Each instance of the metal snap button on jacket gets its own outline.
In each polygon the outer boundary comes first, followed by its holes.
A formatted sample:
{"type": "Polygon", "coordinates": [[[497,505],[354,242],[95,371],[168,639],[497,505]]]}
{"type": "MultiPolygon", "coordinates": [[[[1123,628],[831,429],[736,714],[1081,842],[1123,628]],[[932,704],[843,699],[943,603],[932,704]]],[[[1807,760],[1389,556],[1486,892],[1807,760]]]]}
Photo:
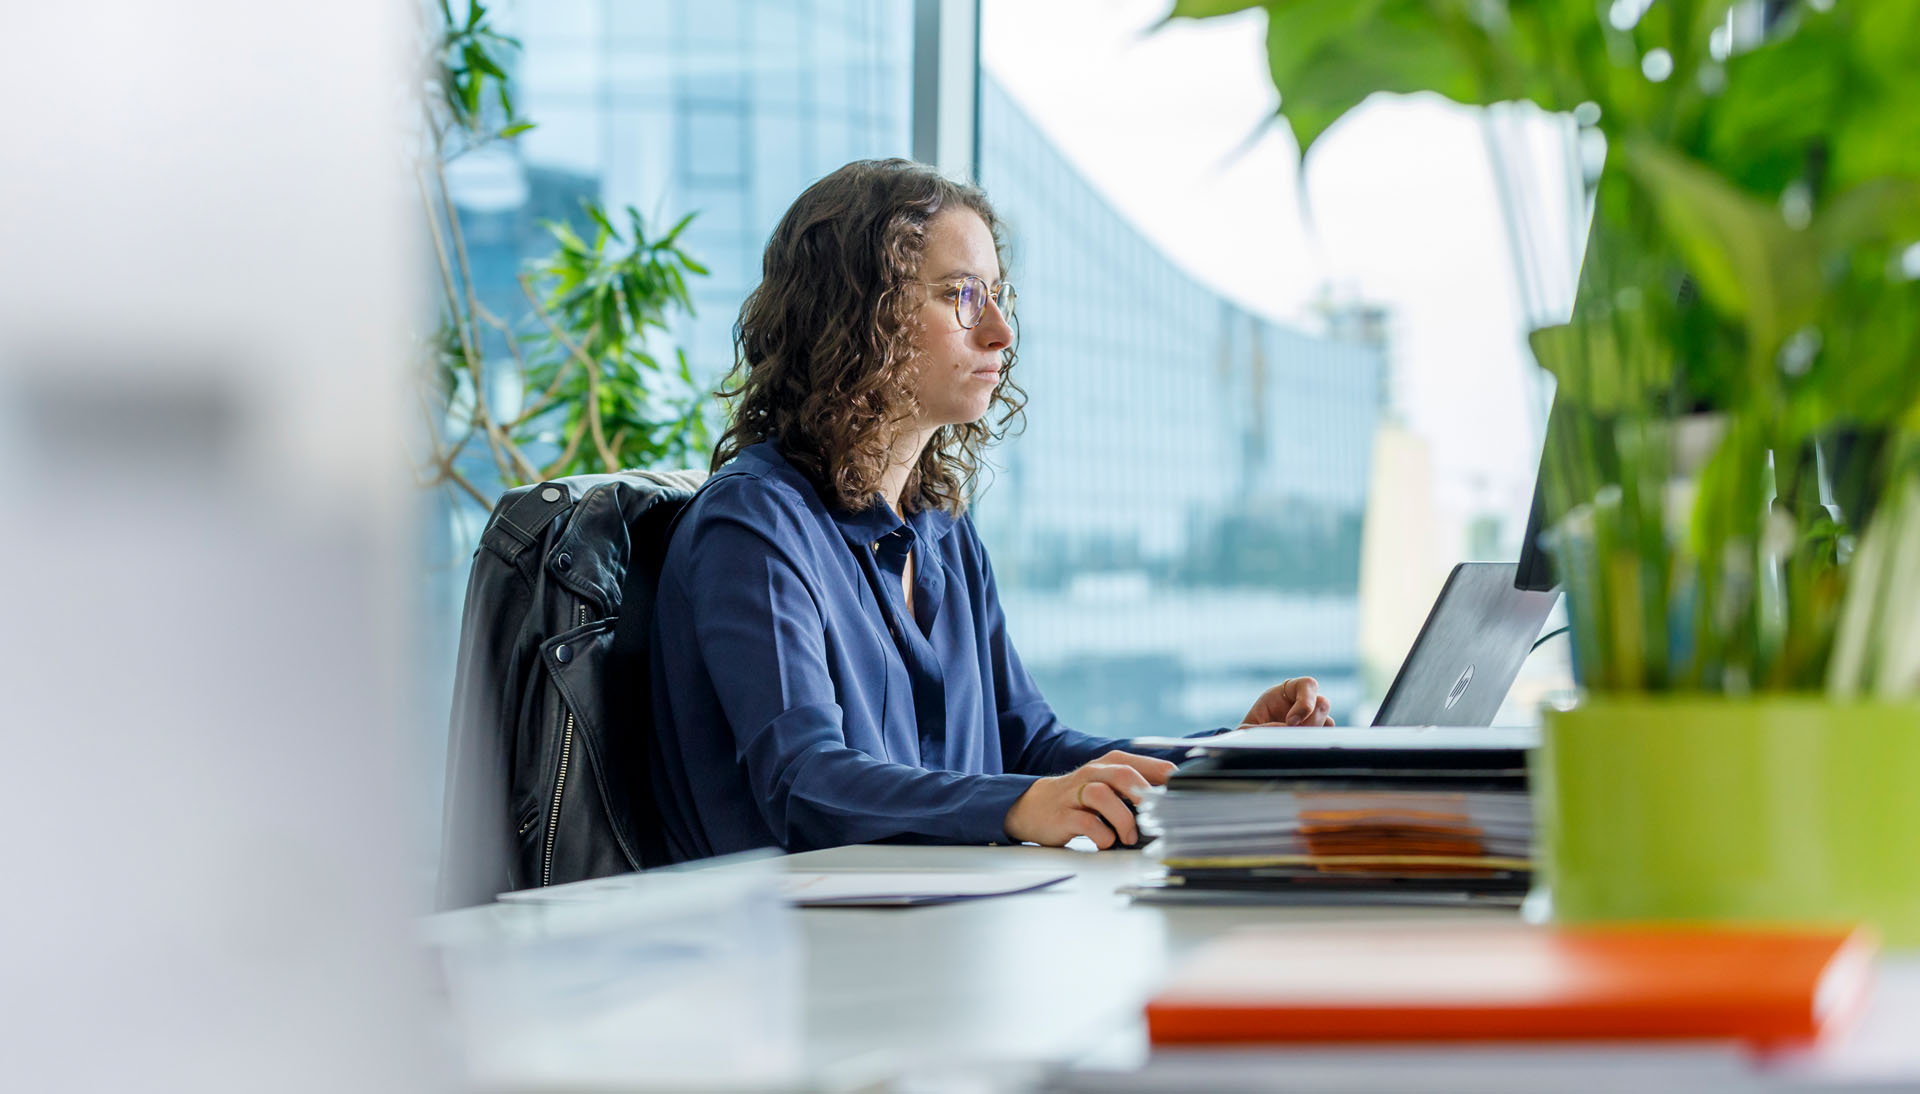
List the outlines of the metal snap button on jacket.
{"type": "Polygon", "coordinates": [[[564,664],[571,662],[573,655],[569,645],[563,644],[556,647],[554,651],[554,657],[557,662],[564,664]]]}

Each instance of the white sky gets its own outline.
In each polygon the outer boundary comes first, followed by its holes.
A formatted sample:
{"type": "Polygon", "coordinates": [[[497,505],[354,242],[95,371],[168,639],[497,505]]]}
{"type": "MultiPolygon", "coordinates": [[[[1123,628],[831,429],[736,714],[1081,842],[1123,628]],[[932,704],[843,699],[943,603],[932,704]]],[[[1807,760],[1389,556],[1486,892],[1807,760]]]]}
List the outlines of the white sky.
{"type": "MultiPolygon", "coordinates": [[[[1312,214],[1310,231],[1298,198],[1296,148],[1285,128],[1273,127],[1248,148],[1247,142],[1279,102],[1266,74],[1263,12],[1155,29],[1171,0],[983,0],[982,61],[1089,180],[1173,260],[1202,282],[1274,318],[1311,327],[1312,304],[1325,291],[1387,305],[1394,314],[1395,405],[1409,426],[1433,446],[1438,503],[1457,514],[1492,508],[1524,517],[1538,449],[1538,391],[1480,113],[1430,97],[1373,100],[1323,135],[1313,150],[1306,179],[1312,214]]],[[[1535,220],[1562,265],[1570,264],[1565,191],[1551,128],[1538,113],[1524,135],[1535,148],[1545,211],[1535,220]]],[[[1566,273],[1546,295],[1550,306],[1566,307],[1566,273]]]]}

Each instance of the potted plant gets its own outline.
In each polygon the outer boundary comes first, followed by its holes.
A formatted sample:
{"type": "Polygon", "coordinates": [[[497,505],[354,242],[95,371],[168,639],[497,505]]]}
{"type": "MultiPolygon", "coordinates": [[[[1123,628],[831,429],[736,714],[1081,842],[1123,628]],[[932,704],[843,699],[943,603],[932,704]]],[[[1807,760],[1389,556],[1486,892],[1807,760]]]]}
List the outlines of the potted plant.
{"type": "Polygon", "coordinates": [[[1522,100],[1571,117],[1578,140],[1605,149],[1573,321],[1531,334],[1536,359],[1558,382],[1543,469],[1555,565],[1568,597],[1580,705],[1549,713],[1534,772],[1543,866],[1558,917],[1870,921],[1895,943],[1920,944],[1920,428],[1920,64],[1920,1],[1773,2],[1368,0],[1177,0],[1171,17],[1204,18],[1264,6],[1271,77],[1304,156],[1329,125],[1372,93],[1434,92],[1468,105],[1522,100]]]}
{"type": "Polygon", "coordinates": [[[597,201],[582,199],[574,220],[540,222],[553,249],[515,274],[511,299],[492,299],[476,275],[449,171],[465,157],[510,151],[535,124],[518,113],[508,74],[521,44],[498,29],[485,2],[469,0],[457,14],[449,0],[422,11],[423,80],[413,99],[419,118],[411,158],[439,290],[436,329],[423,341],[419,391],[424,424],[415,466],[422,485],[445,487],[489,510],[500,490],[562,476],[703,463],[712,441],[711,407],[683,352],[658,345],[676,313],[693,314],[690,281],[709,272],[681,242],[693,214],[653,234],[636,208],[628,206],[618,224],[597,201]]]}

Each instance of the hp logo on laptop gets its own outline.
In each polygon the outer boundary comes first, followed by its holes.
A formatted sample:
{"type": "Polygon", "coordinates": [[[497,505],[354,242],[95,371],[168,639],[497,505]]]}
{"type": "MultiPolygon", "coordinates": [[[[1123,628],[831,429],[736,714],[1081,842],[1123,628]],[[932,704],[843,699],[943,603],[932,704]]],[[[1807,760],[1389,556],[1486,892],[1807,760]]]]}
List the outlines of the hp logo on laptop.
{"type": "Polygon", "coordinates": [[[1464,695],[1470,686],[1474,675],[1474,666],[1469,664],[1451,689],[1445,701],[1445,709],[1451,709],[1464,695]]]}

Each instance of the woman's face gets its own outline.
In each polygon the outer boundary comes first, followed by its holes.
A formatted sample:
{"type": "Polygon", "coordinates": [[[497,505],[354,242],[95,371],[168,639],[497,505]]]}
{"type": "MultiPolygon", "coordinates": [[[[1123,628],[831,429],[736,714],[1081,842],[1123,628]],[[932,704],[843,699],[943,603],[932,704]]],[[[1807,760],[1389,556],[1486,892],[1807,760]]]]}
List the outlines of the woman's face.
{"type": "Polygon", "coordinates": [[[977,421],[986,414],[1001,377],[1002,352],[1012,344],[1013,332],[1006,317],[990,299],[978,323],[971,329],[962,328],[956,315],[957,282],[970,273],[992,287],[1001,277],[993,236],[979,215],[965,207],[942,211],[929,222],[919,276],[923,297],[913,334],[917,372],[916,393],[921,408],[919,426],[926,429],[977,421]]]}

